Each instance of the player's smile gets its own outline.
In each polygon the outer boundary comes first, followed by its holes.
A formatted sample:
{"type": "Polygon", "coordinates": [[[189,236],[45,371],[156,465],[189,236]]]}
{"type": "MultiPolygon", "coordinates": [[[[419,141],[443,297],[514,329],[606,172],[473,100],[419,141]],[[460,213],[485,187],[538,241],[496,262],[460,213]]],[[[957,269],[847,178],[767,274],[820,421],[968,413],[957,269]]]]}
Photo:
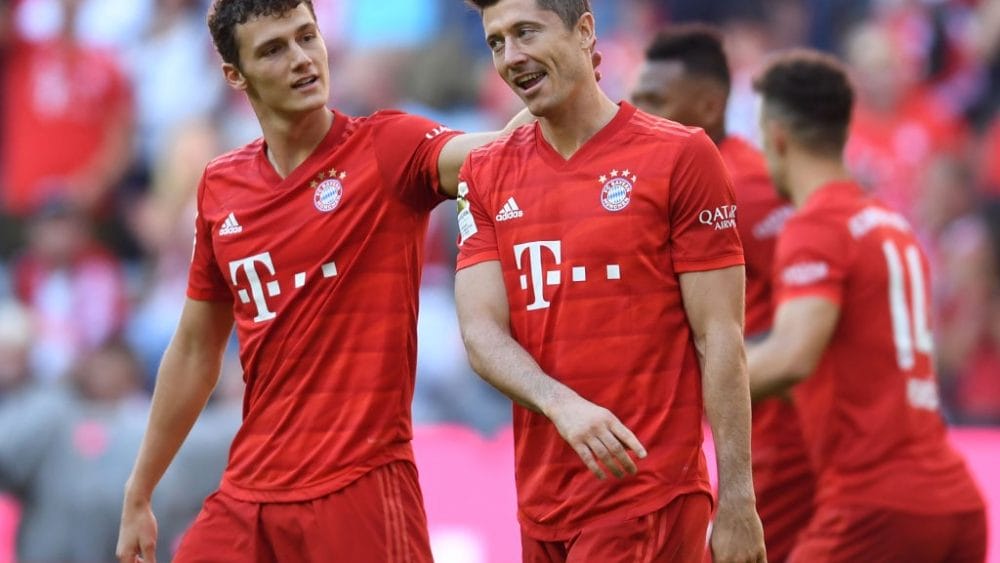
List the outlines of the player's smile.
{"type": "Polygon", "coordinates": [[[291,88],[296,91],[306,93],[311,93],[317,89],[321,84],[319,75],[315,74],[310,75],[302,78],[292,83],[291,88]]]}
{"type": "Polygon", "coordinates": [[[525,96],[530,96],[537,92],[544,81],[548,76],[546,72],[542,71],[535,71],[537,72],[524,73],[514,77],[511,81],[521,92],[525,96]]]}

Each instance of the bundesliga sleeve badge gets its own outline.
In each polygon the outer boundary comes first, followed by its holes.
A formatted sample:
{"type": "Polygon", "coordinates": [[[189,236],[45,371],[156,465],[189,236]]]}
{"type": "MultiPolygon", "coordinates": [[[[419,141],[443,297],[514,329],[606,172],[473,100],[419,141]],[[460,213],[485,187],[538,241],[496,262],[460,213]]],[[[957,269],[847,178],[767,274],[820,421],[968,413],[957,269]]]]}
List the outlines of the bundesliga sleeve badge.
{"type": "Polygon", "coordinates": [[[469,188],[467,183],[463,181],[458,184],[457,199],[457,210],[460,235],[459,245],[463,244],[469,238],[476,234],[478,231],[475,221],[470,209],[470,203],[468,199],[469,188]]]}
{"type": "Polygon", "coordinates": [[[598,182],[602,184],[601,196],[601,204],[607,211],[616,212],[621,210],[628,206],[631,200],[631,192],[637,179],[637,175],[631,174],[630,170],[626,169],[622,171],[616,169],[611,171],[609,175],[603,175],[599,177],[598,182]]]}

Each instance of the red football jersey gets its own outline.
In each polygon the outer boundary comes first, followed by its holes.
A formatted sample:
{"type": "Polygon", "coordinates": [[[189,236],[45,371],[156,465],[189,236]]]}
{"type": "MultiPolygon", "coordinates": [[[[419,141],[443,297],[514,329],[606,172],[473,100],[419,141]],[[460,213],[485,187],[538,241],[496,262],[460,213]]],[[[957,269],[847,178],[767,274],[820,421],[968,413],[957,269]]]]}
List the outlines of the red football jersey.
{"type": "Polygon", "coordinates": [[[700,370],[679,287],[679,274],[743,264],[742,248],[735,227],[735,201],[730,180],[713,143],[703,132],[650,116],[623,102],[614,119],[566,161],[543,139],[539,125],[522,127],[505,139],[474,151],[464,165],[460,190],[460,240],[459,269],[495,259],[501,263],[509,302],[511,334],[548,373],[588,399],[613,411],[649,450],[636,477],[601,481],[592,475],[546,417],[515,405],[514,422],[519,518],[526,533],[541,540],[566,539],[583,526],[604,520],[633,518],[656,510],[681,493],[710,492],[701,444],[702,395],[700,370]]]}
{"type": "MultiPolygon", "coordinates": [[[[786,400],[776,398],[755,402],[752,414],[752,460],[757,507],[764,527],[769,560],[780,561],[787,557],[799,532],[808,522],[812,513],[815,483],[794,405],[786,400]]],[[[746,263],[746,309],[745,332],[751,339],[771,329],[773,315],[772,292],[772,274],[777,236],[793,210],[792,206],[778,195],[771,181],[763,155],[743,139],[728,135],[718,147],[732,178],[738,206],[737,226],[743,246],[746,263]]]]}
{"type": "Polygon", "coordinates": [[[115,54],[61,41],[56,40],[39,43],[14,42],[0,69],[0,83],[3,87],[0,120],[5,125],[0,131],[0,187],[0,206],[7,213],[22,217],[32,216],[50,199],[72,199],[81,196],[68,190],[79,189],[79,180],[88,176],[100,159],[113,123],[121,116],[132,111],[131,83],[116,61],[115,54]]]}
{"type": "Polygon", "coordinates": [[[793,210],[792,206],[778,195],[772,183],[762,154],[740,137],[728,136],[719,144],[719,151],[733,181],[738,207],[737,227],[743,246],[746,263],[746,307],[745,334],[752,337],[771,328],[773,310],[771,284],[774,250],[778,233],[793,210]]]}
{"type": "Polygon", "coordinates": [[[195,247],[187,294],[191,299],[232,301],[246,384],[243,423],[233,442],[221,489],[240,500],[263,502],[303,501],[336,491],[374,467],[399,459],[412,460],[410,408],[415,376],[416,320],[423,240],[430,210],[443,199],[438,193],[438,154],[452,133],[428,120],[396,112],[380,112],[363,119],[334,112],[334,125],[311,156],[282,181],[268,161],[262,139],[210,162],[199,187],[195,247]]]}
{"type": "Polygon", "coordinates": [[[787,223],[779,239],[775,277],[777,303],[801,297],[822,297],[840,305],[839,322],[816,371],[794,390],[806,441],[818,478],[817,503],[844,502],[916,513],[944,513],[981,509],[983,502],[960,455],[949,445],[941,416],[932,353],[929,274],[928,264],[906,219],[850,183],[832,183],[819,189],[787,223]]]}

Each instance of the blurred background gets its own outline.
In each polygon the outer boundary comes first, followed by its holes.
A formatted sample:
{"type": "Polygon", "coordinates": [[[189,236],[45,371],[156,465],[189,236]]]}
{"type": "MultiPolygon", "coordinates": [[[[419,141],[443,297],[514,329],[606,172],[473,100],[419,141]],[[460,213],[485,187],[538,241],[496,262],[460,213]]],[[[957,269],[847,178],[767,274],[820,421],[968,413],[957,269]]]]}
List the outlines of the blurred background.
{"type": "MultiPolygon", "coordinates": [[[[107,561],[113,553],[123,484],[140,441],[158,360],[175,327],[184,297],[197,181],[208,160],[261,134],[244,95],[226,89],[206,27],[207,0],[0,0],[0,492],[0,563],[14,560],[15,535],[21,561],[107,561]]],[[[592,0],[598,23],[604,89],[615,99],[627,99],[647,42],[660,27],[672,22],[703,21],[723,26],[734,76],[728,123],[730,132],[757,140],[755,102],[749,81],[770,51],[791,46],[813,46],[836,54],[848,63],[860,95],[847,153],[854,174],[915,224],[932,261],[938,359],[946,418],[984,449],[1000,449],[1000,193],[1000,0],[592,0]]],[[[395,107],[430,117],[454,129],[473,131],[499,128],[522,106],[495,74],[476,14],[458,0],[314,0],[330,53],[333,106],[355,115],[395,107]]],[[[452,206],[444,204],[433,215],[422,291],[417,389],[413,407],[423,479],[436,480],[446,459],[482,465],[460,478],[494,480],[467,483],[479,496],[479,511],[498,511],[508,528],[513,522],[508,402],[482,383],[467,367],[452,304],[455,231],[452,206]]],[[[232,352],[216,395],[165,479],[155,499],[164,556],[217,482],[240,415],[241,372],[232,352]]],[[[507,561],[498,554],[518,537],[504,532],[492,544],[446,526],[432,531],[438,561],[507,561]]],[[[451,510],[458,522],[476,519],[426,493],[431,519],[451,510]]]]}

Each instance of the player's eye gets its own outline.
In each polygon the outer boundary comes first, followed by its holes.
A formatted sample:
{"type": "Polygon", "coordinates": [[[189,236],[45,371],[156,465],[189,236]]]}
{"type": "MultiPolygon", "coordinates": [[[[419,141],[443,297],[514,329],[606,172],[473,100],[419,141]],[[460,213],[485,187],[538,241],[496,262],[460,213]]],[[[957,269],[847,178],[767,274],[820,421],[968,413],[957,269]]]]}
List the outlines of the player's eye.
{"type": "Polygon", "coordinates": [[[504,46],[503,41],[496,39],[490,39],[486,42],[488,46],[493,53],[498,53],[502,51],[504,46]]]}

